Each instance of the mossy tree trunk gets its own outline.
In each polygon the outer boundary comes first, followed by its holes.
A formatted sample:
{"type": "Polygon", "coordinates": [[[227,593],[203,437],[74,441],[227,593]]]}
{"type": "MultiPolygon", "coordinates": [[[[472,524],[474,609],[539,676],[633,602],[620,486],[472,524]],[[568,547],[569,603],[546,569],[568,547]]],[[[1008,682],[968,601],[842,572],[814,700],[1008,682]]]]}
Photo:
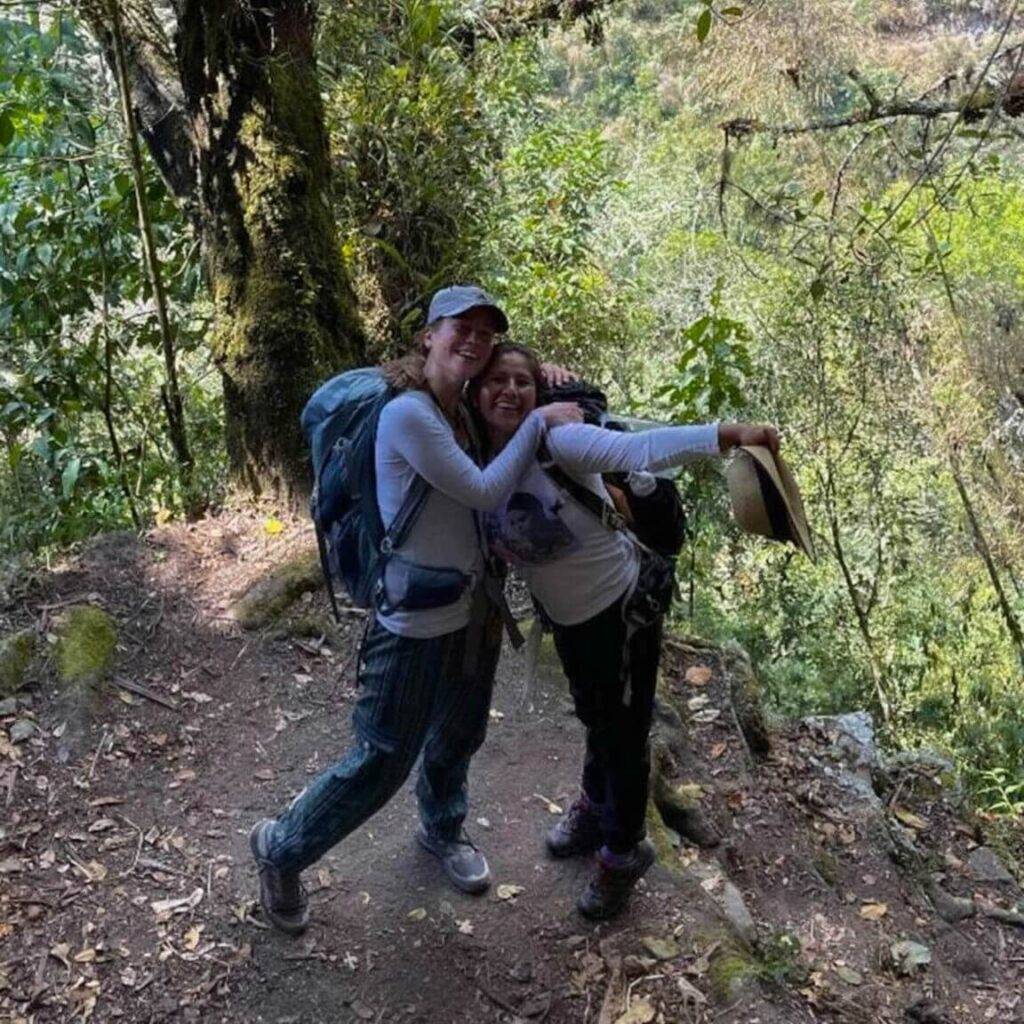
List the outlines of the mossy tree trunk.
{"type": "MultiPolygon", "coordinates": [[[[227,444],[234,482],[252,494],[298,500],[308,489],[305,447],[297,423],[303,405],[319,380],[356,362],[364,348],[352,294],[342,269],[338,238],[331,211],[329,153],[313,47],[315,4],[303,1],[267,0],[256,6],[241,0],[177,0],[173,58],[152,3],[120,0],[133,67],[132,88],[141,130],[165,178],[182,202],[199,234],[205,273],[217,314],[210,344],[223,377],[227,444]]],[[[95,0],[82,8],[101,41],[109,46],[110,7],[105,0],[95,0]]]]}
{"type": "Polygon", "coordinates": [[[305,481],[305,448],[298,429],[298,415],[318,381],[354,362],[363,347],[353,301],[342,273],[337,235],[331,211],[328,146],[313,50],[313,12],[311,3],[246,4],[231,0],[188,0],[179,21],[178,56],[198,161],[198,199],[205,267],[218,315],[212,345],[224,378],[228,451],[235,476],[252,492],[302,493],[305,481]]]}

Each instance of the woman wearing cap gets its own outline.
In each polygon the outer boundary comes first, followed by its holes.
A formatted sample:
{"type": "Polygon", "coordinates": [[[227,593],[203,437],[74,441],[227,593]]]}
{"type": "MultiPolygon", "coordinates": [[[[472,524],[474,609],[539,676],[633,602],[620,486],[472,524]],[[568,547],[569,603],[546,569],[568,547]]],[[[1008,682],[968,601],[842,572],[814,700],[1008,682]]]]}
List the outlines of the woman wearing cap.
{"type": "MultiPolygon", "coordinates": [[[[581,795],[545,838],[551,854],[561,857],[598,851],[597,872],[580,897],[577,906],[586,917],[609,918],[623,907],[634,885],[654,861],[654,849],[644,836],[649,767],[648,742],[660,649],[662,615],[639,614],[634,600],[641,565],[636,545],[626,534],[610,529],[533,459],[507,499],[485,517],[487,534],[497,550],[509,552],[553,626],[555,645],[566,673],[578,715],[587,730],[581,795]],[[551,544],[553,515],[561,521],[561,544],[551,544]],[[528,521],[518,512],[522,507],[544,510],[528,521]],[[543,534],[533,546],[528,532],[533,522],[543,534]]],[[[548,432],[543,457],[604,502],[610,501],[601,472],[652,472],[676,466],[699,456],[715,456],[737,445],[763,445],[777,452],[779,439],[774,427],[739,424],[670,427],[632,434],[572,422],[548,432]]],[[[502,458],[523,424],[535,413],[541,381],[540,366],[532,351],[506,342],[495,346],[490,361],[469,389],[496,458],[502,458]]]]}
{"type": "Polygon", "coordinates": [[[308,924],[308,906],[298,875],[391,799],[423,752],[417,792],[421,820],[418,841],[441,861],[451,881],[464,892],[480,892],[490,883],[487,861],[461,830],[467,810],[467,772],[470,759],[484,739],[501,631],[484,593],[485,559],[476,514],[493,510],[507,500],[550,426],[582,419],[577,405],[562,403],[524,416],[499,457],[482,470],[466,453],[470,434],[460,404],[465,384],[487,364],[495,335],[508,329],[507,317],[482,288],[461,286],[442,290],[433,297],[418,354],[384,368],[392,382],[405,389],[381,411],[375,445],[378,503],[385,528],[392,523],[417,477],[428,483],[429,493],[408,534],[388,560],[383,598],[363,638],[359,661],[360,694],[353,716],[355,743],[348,753],[314,780],[279,817],[256,823],[249,840],[259,867],[261,904],[270,922],[287,933],[300,934],[308,924]],[[420,579],[419,590],[398,592],[408,578],[420,579]],[[394,580],[387,578],[393,563],[402,570],[394,580]],[[439,580],[442,589],[425,594],[439,580]]]}

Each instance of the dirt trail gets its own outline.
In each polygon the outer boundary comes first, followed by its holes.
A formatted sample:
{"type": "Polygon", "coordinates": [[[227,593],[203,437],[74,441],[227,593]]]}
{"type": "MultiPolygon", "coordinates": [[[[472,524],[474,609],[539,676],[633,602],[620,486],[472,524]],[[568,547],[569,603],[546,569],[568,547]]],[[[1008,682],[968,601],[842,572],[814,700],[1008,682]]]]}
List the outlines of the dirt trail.
{"type": "MultiPolygon", "coordinates": [[[[543,852],[542,833],[575,792],[581,746],[564,679],[550,657],[542,659],[534,711],[520,711],[521,660],[504,657],[488,740],[472,769],[469,829],[490,860],[495,884],[482,898],[457,894],[413,839],[416,817],[410,787],[307,874],[314,924],[299,941],[274,934],[260,921],[246,836],[252,821],[275,810],[346,748],[360,620],[354,617],[328,641],[243,632],[224,615],[232,596],[287,551],[290,541],[265,535],[258,520],[239,516],[157,531],[142,543],[120,534],[94,542],[82,556],[28,584],[0,621],[2,630],[31,621],[47,634],[66,603],[88,599],[119,621],[118,677],[176,704],[176,710],[112,687],[89,699],[86,717],[48,680],[28,692],[2,722],[34,721],[36,733],[17,744],[0,738],[0,798],[9,810],[0,837],[0,1020],[25,1021],[424,1022],[727,1022],[1024,1020],[1019,1004],[1024,931],[976,916],[952,926],[938,919],[915,879],[897,868],[870,817],[837,811],[821,741],[801,730],[779,734],[771,761],[751,772],[729,708],[723,662],[713,651],[677,650],[666,660],[665,687],[689,721],[689,742],[670,755],[672,776],[723,828],[728,841],[710,854],[660,830],[662,857],[621,919],[600,927],[583,922],[573,907],[590,865],[549,860],[543,852]],[[736,940],[716,906],[730,878],[761,931],[755,952],[736,940]],[[892,942],[912,936],[928,946],[934,962],[903,976],[888,958],[892,942]]],[[[976,845],[937,804],[920,810],[947,848],[950,875],[976,845]]],[[[293,614],[322,619],[324,602],[311,594],[293,614]]],[[[1011,906],[1015,886],[994,895],[1011,906]]]]}

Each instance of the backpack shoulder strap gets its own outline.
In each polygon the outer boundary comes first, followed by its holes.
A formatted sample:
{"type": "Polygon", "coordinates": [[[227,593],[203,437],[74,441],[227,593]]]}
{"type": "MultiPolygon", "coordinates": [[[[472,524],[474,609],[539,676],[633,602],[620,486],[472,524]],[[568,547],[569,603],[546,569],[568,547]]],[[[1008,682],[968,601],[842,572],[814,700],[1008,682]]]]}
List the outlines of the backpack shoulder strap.
{"type": "Polygon", "coordinates": [[[545,441],[542,441],[537,453],[541,467],[555,483],[601,522],[607,528],[633,537],[625,518],[615,507],[575,479],[557,464],[552,457],[545,441]]]}
{"type": "Polygon", "coordinates": [[[431,487],[424,478],[417,473],[392,522],[385,532],[380,545],[380,551],[387,556],[404,542],[424,506],[431,487]]]}

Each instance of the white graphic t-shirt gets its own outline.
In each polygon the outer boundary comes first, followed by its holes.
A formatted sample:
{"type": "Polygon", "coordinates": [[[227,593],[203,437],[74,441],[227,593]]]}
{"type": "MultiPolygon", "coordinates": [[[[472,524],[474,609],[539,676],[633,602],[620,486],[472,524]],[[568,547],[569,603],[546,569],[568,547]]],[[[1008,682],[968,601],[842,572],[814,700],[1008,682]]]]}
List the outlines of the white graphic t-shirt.
{"type": "MultiPolygon", "coordinates": [[[[485,534],[493,552],[515,564],[550,618],[561,625],[579,624],[604,610],[635,585],[639,563],[633,544],[627,537],[604,526],[595,516],[555,483],[534,458],[504,503],[483,517],[485,534]]],[[[660,471],[700,457],[719,454],[718,425],[661,428],[640,433],[624,433],[590,425],[569,424],[549,430],[547,444],[551,458],[565,471],[604,500],[611,501],[600,474],[606,472],[660,471]]]]}

